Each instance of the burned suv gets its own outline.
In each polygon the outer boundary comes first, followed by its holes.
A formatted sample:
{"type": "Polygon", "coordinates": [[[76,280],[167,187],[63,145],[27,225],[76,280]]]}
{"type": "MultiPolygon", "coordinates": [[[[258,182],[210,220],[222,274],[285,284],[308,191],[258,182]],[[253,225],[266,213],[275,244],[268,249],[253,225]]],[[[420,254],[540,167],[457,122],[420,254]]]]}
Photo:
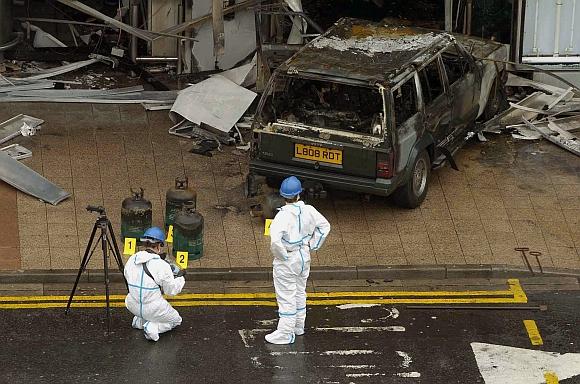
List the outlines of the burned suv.
{"type": "Polygon", "coordinates": [[[288,175],[295,175],[305,182],[331,188],[385,196],[393,194],[399,204],[411,208],[419,206],[426,196],[431,168],[448,160],[454,166],[452,154],[460,148],[474,128],[475,120],[493,105],[503,69],[498,62],[506,59],[506,49],[502,44],[464,36],[455,36],[442,32],[403,26],[383,25],[355,19],[341,19],[328,31],[305,46],[273,73],[259,103],[254,121],[248,187],[248,194],[256,193],[256,176],[263,176],[274,182],[288,175]]]}

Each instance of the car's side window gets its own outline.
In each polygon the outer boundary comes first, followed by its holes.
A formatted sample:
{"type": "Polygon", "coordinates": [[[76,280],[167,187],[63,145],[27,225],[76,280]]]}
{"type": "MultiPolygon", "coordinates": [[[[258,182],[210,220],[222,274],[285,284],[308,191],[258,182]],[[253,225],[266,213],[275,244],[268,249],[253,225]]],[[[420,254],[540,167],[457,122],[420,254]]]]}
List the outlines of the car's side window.
{"type": "Polygon", "coordinates": [[[398,128],[407,120],[418,112],[416,88],[414,78],[411,78],[393,92],[394,104],[394,109],[396,125],[398,128]]]}
{"type": "Polygon", "coordinates": [[[461,79],[465,73],[468,73],[471,69],[468,61],[453,47],[448,49],[442,54],[442,58],[445,69],[447,74],[448,80],[450,85],[461,79]]]}
{"type": "Polygon", "coordinates": [[[443,84],[438,64],[438,60],[435,59],[419,72],[419,76],[423,95],[426,106],[427,105],[434,100],[444,92],[443,84]]]}

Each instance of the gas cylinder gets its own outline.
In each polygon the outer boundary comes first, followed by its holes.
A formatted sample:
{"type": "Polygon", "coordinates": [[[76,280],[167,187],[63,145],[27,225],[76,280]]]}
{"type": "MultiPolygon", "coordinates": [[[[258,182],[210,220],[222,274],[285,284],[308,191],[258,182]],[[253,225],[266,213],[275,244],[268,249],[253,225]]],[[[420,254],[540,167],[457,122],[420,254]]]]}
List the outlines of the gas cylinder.
{"type": "Polygon", "coordinates": [[[144,189],[140,187],[139,191],[131,190],[132,196],[123,200],[121,212],[121,235],[124,242],[124,238],[134,238],[139,239],[147,229],[152,226],[152,205],[150,201],[144,198],[144,189]]]}
{"type": "Polygon", "coordinates": [[[179,177],[175,179],[175,186],[169,189],[166,194],[165,230],[168,231],[169,226],[173,225],[176,214],[180,211],[185,203],[193,204],[193,208],[196,209],[196,203],[197,195],[196,191],[188,187],[188,177],[179,177]]]}
{"type": "Polygon", "coordinates": [[[202,215],[195,211],[195,206],[191,203],[186,203],[181,210],[175,216],[173,226],[174,230],[173,235],[173,255],[177,257],[177,252],[188,252],[188,260],[195,260],[201,258],[203,254],[203,233],[204,219],[202,215]]]}

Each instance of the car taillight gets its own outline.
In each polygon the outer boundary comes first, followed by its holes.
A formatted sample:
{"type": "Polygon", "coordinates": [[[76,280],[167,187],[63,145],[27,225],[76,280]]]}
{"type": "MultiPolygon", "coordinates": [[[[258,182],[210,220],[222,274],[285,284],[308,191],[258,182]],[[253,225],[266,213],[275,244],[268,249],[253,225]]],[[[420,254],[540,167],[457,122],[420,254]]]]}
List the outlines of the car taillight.
{"type": "Polygon", "coordinates": [[[376,178],[381,178],[388,179],[393,177],[394,171],[394,157],[392,152],[387,154],[381,153],[377,154],[376,173],[376,178]]]}

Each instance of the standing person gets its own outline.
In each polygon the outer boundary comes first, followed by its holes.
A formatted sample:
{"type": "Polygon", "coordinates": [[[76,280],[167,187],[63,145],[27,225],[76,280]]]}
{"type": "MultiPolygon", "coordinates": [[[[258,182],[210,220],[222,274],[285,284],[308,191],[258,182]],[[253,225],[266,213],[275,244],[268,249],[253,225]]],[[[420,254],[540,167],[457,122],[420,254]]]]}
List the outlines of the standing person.
{"type": "Polygon", "coordinates": [[[290,176],[283,181],[280,190],[280,195],[286,200],[286,204],[282,207],[273,220],[270,227],[271,249],[274,258],[273,263],[273,278],[278,307],[279,319],[277,330],[265,336],[267,342],[275,344],[292,344],[295,340],[295,336],[303,335],[306,316],[306,285],[310,270],[310,250],[318,250],[324,242],[330,231],[330,223],[315,208],[300,201],[301,183],[296,177],[290,176]]]}
{"type": "Polygon", "coordinates": [[[147,229],[140,241],[146,245],[146,249],[136,253],[129,258],[124,269],[124,274],[129,287],[129,292],[125,300],[126,307],[134,316],[132,323],[133,328],[144,330],[145,339],[157,341],[160,333],[166,332],[181,324],[182,319],[177,311],[168,303],[163,294],[173,296],[180,293],[185,283],[185,270],[181,270],[175,278],[170,264],[165,261],[166,253],[162,252],[165,240],[164,231],[157,227],[147,229]]]}

